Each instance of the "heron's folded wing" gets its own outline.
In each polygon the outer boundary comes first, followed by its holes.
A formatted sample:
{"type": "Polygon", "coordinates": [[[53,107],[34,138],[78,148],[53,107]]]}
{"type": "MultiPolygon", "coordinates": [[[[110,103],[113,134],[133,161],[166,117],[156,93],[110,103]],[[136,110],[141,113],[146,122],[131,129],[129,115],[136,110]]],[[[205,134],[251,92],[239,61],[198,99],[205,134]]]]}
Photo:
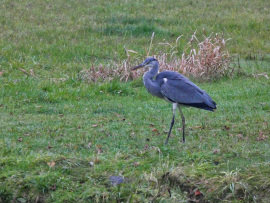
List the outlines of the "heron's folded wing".
{"type": "Polygon", "coordinates": [[[191,106],[208,110],[211,110],[216,108],[215,103],[211,98],[206,92],[202,90],[196,85],[189,80],[184,77],[185,78],[173,79],[168,77],[161,86],[161,91],[164,96],[165,97],[169,100],[173,102],[176,102],[184,105],[191,106]]]}

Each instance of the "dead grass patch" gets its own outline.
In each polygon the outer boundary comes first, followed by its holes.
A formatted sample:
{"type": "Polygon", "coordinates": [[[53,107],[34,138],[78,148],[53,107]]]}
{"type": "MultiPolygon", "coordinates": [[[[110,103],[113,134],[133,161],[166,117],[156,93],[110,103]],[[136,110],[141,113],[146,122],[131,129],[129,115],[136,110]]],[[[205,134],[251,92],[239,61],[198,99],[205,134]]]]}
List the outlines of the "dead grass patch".
{"type": "MultiPolygon", "coordinates": [[[[217,34],[208,37],[204,36],[202,41],[198,40],[195,31],[190,40],[186,45],[181,55],[180,56],[177,50],[178,42],[182,36],[180,36],[176,39],[175,44],[163,43],[159,43],[159,45],[163,45],[167,50],[158,54],[152,54],[160,62],[160,71],[168,70],[179,72],[189,77],[205,81],[220,78],[226,76],[230,77],[234,74],[235,66],[231,64],[232,59],[226,46],[226,42],[230,39],[226,39],[221,35],[217,34]]],[[[83,65],[83,69],[80,73],[80,78],[89,82],[110,81],[116,79],[116,80],[125,81],[132,80],[142,76],[144,71],[144,70],[132,72],[129,70],[143,61],[147,57],[137,56],[139,55],[136,51],[127,49],[125,48],[127,59],[119,63],[113,62],[105,66],[101,64],[97,66],[92,65],[92,66],[88,68],[83,65]],[[136,57],[130,57],[131,52],[136,57]]],[[[150,56],[154,34],[153,32],[147,55],[150,56]]]]}
{"type": "Polygon", "coordinates": [[[269,171],[269,163],[258,165],[254,165],[247,169],[243,170],[238,169],[225,171],[215,174],[212,178],[207,178],[203,175],[198,173],[198,169],[193,170],[188,167],[177,167],[171,172],[167,173],[163,175],[163,179],[168,181],[168,188],[173,188],[178,187],[187,194],[190,201],[195,202],[205,202],[212,201],[216,202],[221,201],[226,201],[230,202],[236,200],[247,202],[267,202],[269,199],[270,190],[269,171]],[[195,170],[198,174],[194,173],[195,170]]]}

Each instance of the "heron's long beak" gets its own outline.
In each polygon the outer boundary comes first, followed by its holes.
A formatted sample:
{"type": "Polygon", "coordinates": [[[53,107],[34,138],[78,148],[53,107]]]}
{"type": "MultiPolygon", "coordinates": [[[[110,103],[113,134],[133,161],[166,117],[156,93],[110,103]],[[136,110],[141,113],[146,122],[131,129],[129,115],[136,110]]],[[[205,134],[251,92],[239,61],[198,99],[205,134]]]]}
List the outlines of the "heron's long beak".
{"type": "Polygon", "coordinates": [[[137,69],[139,69],[145,66],[143,65],[145,64],[141,64],[131,69],[133,71],[137,69]]]}

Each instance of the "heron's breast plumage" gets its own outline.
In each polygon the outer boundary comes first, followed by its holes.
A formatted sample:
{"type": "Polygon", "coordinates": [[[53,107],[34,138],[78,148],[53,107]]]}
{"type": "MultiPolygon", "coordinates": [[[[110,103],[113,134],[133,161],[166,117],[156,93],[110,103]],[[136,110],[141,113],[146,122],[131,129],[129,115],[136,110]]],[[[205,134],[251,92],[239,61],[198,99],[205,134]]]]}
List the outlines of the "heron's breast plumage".
{"type": "Polygon", "coordinates": [[[148,92],[154,96],[156,96],[160,98],[164,98],[164,97],[161,92],[160,85],[156,80],[157,79],[153,77],[150,72],[146,72],[143,77],[143,81],[144,85],[148,92]]]}

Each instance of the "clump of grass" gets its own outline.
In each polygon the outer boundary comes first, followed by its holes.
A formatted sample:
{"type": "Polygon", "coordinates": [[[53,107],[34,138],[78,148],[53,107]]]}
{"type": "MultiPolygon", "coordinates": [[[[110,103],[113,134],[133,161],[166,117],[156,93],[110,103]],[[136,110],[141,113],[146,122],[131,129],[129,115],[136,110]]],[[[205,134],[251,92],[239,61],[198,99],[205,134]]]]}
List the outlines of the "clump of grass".
{"type": "Polygon", "coordinates": [[[188,45],[190,48],[189,54],[183,53],[182,58],[180,61],[180,70],[185,74],[191,74],[193,77],[208,80],[215,78],[219,78],[225,76],[232,76],[235,67],[231,66],[230,67],[231,59],[229,52],[226,48],[226,42],[230,39],[224,39],[224,37],[217,34],[213,37],[209,36],[209,37],[204,36],[204,40],[201,42],[199,41],[194,33],[188,45]],[[195,46],[194,44],[195,41],[195,46]]]}
{"type": "Polygon", "coordinates": [[[133,66],[127,58],[126,60],[124,60],[118,64],[116,62],[112,62],[106,66],[105,66],[101,64],[97,66],[92,65],[89,69],[85,68],[80,72],[79,77],[81,79],[88,82],[93,83],[101,82],[106,81],[119,80],[123,82],[126,82],[133,79],[141,77],[141,76],[143,72],[142,70],[136,71],[131,72],[129,68],[133,66]]]}
{"type": "Polygon", "coordinates": [[[163,186],[171,189],[172,190],[179,188],[183,191],[194,201],[212,201],[216,202],[221,201],[230,201],[237,200],[246,202],[260,200],[263,202],[267,200],[270,189],[270,182],[268,177],[269,171],[269,163],[264,164],[254,165],[250,167],[242,170],[237,168],[233,170],[227,169],[226,171],[222,171],[218,173],[211,171],[211,166],[206,164],[204,165],[180,166],[175,167],[172,171],[166,173],[162,176],[163,182],[163,186]],[[169,180],[166,182],[163,180],[169,180]]]}
{"type": "Polygon", "coordinates": [[[225,200],[242,199],[242,200],[247,199],[252,199],[252,196],[249,191],[248,184],[241,178],[239,169],[235,169],[237,170],[228,171],[224,171],[220,173],[222,174],[216,176],[210,183],[211,187],[207,190],[211,197],[211,195],[216,196],[225,200]]]}
{"type": "Polygon", "coordinates": [[[232,59],[226,46],[226,42],[230,39],[225,39],[221,34],[216,33],[214,37],[210,35],[209,37],[203,36],[204,39],[201,42],[196,36],[196,31],[192,36],[189,42],[186,45],[180,58],[178,55],[177,47],[179,39],[183,36],[179,36],[176,40],[175,45],[167,43],[159,43],[160,45],[164,45],[169,47],[169,52],[161,54],[155,56],[158,60],[161,66],[161,71],[165,70],[176,71],[193,78],[198,80],[202,80],[206,81],[220,78],[225,76],[232,77],[234,73],[235,67],[234,65],[231,65],[232,59]]]}
{"type": "MultiPolygon", "coordinates": [[[[177,46],[179,40],[182,36],[178,37],[174,45],[167,43],[159,43],[159,45],[164,45],[169,47],[169,51],[159,52],[159,54],[153,55],[159,62],[161,71],[167,70],[176,71],[199,80],[208,80],[220,78],[224,76],[232,76],[234,72],[234,66],[231,66],[231,57],[228,50],[226,48],[226,43],[229,39],[226,40],[222,35],[216,34],[213,38],[212,36],[206,37],[206,35],[201,43],[196,36],[196,32],[195,32],[186,46],[181,56],[178,55],[177,46]]],[[[81,72],[80,77],[84,80],[95,83],[99,81],[110,81],[116,79],[123,81],[133,80],[134,79],[142,76],[143,71],[130,72],[130,68],[142,62],[145,58],[150,55],[154,34],[153,33],[146,57],[138,57],[134,61],[130,55],[130,53],[138,54],[137,51],[125,49],[127,58],[118,64],[116,62],[112,62],[106,66],[102,65],[96,66],[92,65],[89,69],[85,68],[81,72]]]]}

